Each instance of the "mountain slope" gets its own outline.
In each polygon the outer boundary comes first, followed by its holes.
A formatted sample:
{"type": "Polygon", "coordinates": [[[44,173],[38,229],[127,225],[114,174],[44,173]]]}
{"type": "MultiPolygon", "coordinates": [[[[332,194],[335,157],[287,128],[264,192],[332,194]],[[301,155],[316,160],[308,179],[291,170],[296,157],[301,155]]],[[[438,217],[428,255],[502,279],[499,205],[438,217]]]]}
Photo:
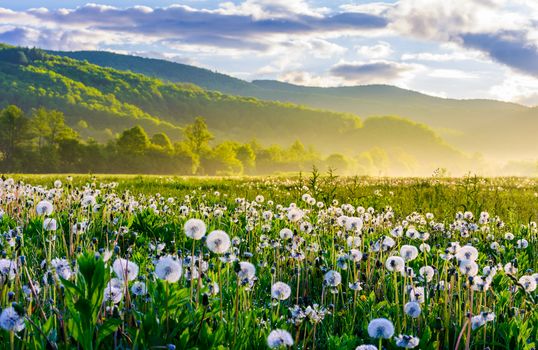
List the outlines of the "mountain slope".
{"type": "Polygon", "coordinates": [[[437,134],[427,127],[401,118],[391,117],[369,119],[364,123],[355,115],[311,109],[287,103],[270,102],[246,97],[236,97],[213,91],[207,91],[191,84],[170,83],[140,74],[108,68],[69,58],[45,54],[39,50],[15,48],[4,48],[0,53],[0,107],[13,103],[27,110],[42,106],[65,111],[68,123],[83,135],[105,140],[124,129],[139,124],[152,133],[164,131],[174,140],[180,139],[181,126],[191,122],[197,116],[203,116],[219,141],[228,139],[246,142],[255,138],[263,144],[289,145],[297,139],[325,154],[340,152],[352,157],[377,146],[395,157],[399,157],[430,171],[435,167],[454,165],[465,166],[468,159],[441,139],[437,134]]]}
{"type": "Polygon", "coordinates": [[[295,103],[311,107],[355,114],[364,117],[390,115],[396,115],[428,125],[436,130],[449,142],[470,152],[480,152],[490,156],[510,158],[517,152],[521,157],[534,156],[538,151],[538,144],[532,142],[534,130],[538,130],[538,111],[521,105],[491,100],[460,100],[439,98],[387,85],[375,85],[327,88],[307,87],[268,80],[260,80],[249,83],[232,77],[187,65],[160,60],[103,52],[62,52],[58,54],[85,60],[99,65],[120,69],[126,69],[174,82],[189,82],[211,90],[217,90],[228,94],[257,97],[262,99],[295,103]]]}

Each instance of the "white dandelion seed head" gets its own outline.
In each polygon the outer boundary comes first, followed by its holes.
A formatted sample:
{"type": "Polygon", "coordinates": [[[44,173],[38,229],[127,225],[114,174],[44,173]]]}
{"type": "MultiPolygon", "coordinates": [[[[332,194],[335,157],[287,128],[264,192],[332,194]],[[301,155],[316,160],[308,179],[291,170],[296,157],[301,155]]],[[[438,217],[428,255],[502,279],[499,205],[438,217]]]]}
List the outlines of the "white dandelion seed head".
{"type": "Polygon", "coordinates": [[[368,332],[369,336],[376,339],[383,338],[388,339],[392,337],[394,333],[394,327],[393,323],[389,320],[384,318],[378,318],[370,321],[368,328],[368,332]]]}
{"type": "Polygon", "coordinates": [[[43,229],[46,231],[56,231],[57,229],[57,222],[55,219],[51,218],[45,218],[43,222],[43,229]]]}
{"type": "Polygon", "coordinates": [[[21,331],[25,328],[24,317],[18,314],[13,307],[10,307],[3,309],[0,315],[0,328],[1,328],[7,331],[17,332],[21,331]]]}
{"type": "Polygon", "coordinates": [[[0,273],[3,277],[7,277],[11,280],[12,280],[16,277],[17,271],[17,265],[16,261],[11,261],[13,260],[2,258],[4,259],[0,259],[0,273]]]}
{"type": "Polygon", "coordinates": [[[278,329],[276,330],[271,331],[267,339],[267,343],[270,349],[283,347],[293,346],[294,342],[292,337],[290,333],[285,330],[278,329]]]}
{"type": "Polygon", "coordinates": [[[519,284],[522,285],[525,290],[525,291],[530,293],[536,290],[537,286],[536,281],[533,277],[528,275],[523,275],[525,276],[520,277],[518,281],[519,284]]]}
{"type": "Polygon", "coordinates": [[[334,270],[331,270],[326,273],[324,277],[324,283],[328,286],[333,288],[339,286],[341,283],[342,278],[340,273],[334,270]]]}
{"type": "Polygon", "coordinates": [[[459,261],[459,268],[462,273],[469,276],[475,276],[479,273],[479,268],[476,262],[472,260],[464,259],[459,261]]]}
{"type": "Polygon", "coordinates": [[[46,216],[51,215],[54,209],[53,204],[50,202],[46,200],[41,200],[36,206],[36,211],[38,215],[44,215],[46,216]]]}
{"type": "Polygon", "coordinates": [[[402,335],[400,334],[396,339],[396,344],[398,347],[409,348],[414,348],[419,345],[419,338],[417,337],[412,336],[408,335],[402,335]]]}
{"type": "Polygon", "coordinates": [[[181,262],[168,255],[160,258],[155,265],[155,273],[159,279],[172,283],[177,282],[180,278],[182,274],[182,266],[181,262]]]}
{"type": "Polygon", "coordinates": [[[427,282],[431,282],[434,276],[435,272],[435,270],[430,266],[424,266],[420,268],[419,271],[420,276],[424,278],[427,282]]]}
{"type": "Polygon", "coordinates": [[[279,300],[285,300],[289,298],[291,294],[291,289],[289,285],[285,283],[281,282],[277,282],[272,285],[271,290],[271,294],[272,298],[279,300]]]}
{"type": "Polygon", "coordinates": [[[418,254],[418,250],[415,246],[411,245],[403,245],[400,250],[400,254],[402,258],[406,261],[411,261],[417,258],[418,254]]]}
{"type": "Polygon", "coordinates": [[[359,346],[354,349],[356,350],[378,350],[378,347],[374,345],[368,344],[364,344],[366,345],[359,345],[359,346]]]}
{"type": "Polygon", "coordinates": [[[206,226],[204,222],[202,220],[194,218],[190,218],[192,219],[187,220],[184,226],[184,228],[186,236],[190,238],[195,240],[199,240],[205,235],[206,231],[206,226]]]}
{"type": "Polygon", "coordinates": [[[291,229],[287,228],[284,228],[280,230],[279,235],[281,239],[286,240],[291,239],[293,236],[293,232],[291,229]]]}
{"type": "Polygon", "coordinates": [[[250,280],[251,279],[255,276],[256,272],[256,268],[255,267],[252,263],[243,261],[239,263],[239,267],[240,267],[238,274],[239,278],[243,280],[246,279],[250,280]]]}
{"type": "Polygon", "coordinates": [[[214,253],[221,254],[226,253],[230,249],[231,245],[231,241],[228,234],[221,230],[212,231],[207,237],[206,242],[207,248],[214,253]]]}
{"type": "Polygon", "coordinates": [[[457,250],[455,256],[458,260],[469,260],[476,261],[478,258],[479,253],[477,249],[474,247],[469,245],[465,245],[467,246],[459,247],[457,250]]]}
{"type": "Polygon", "coordinates": [[[412,301],[407,303],[406,303],[404,307],[404,312],[409,316],[413,318],[416,318],[420,316],[421,312],[421,308],[419,303],[417,302],[412,301]]]}
{"type": "Polygon", "coordinates": [[[401,272],[403,271],[405,266],[405,262],[403,258],[399,256],[391,256],[386,260],[386,264],[385,264],[387,269],[392,272],[401,272]]]}
{"type": "Polygon", "coordinates": [[[115,273],[117,277],[121,280],[128,279],[126,280],[130,281],[134,280],[138,276],[139,268],[137,264],[131,261],[121,258],[117,258],[114,262],[112,266],[115,273]]]}
{"type": "Polygon", "coordinates": [[[131,292],[134,293],[132,294],[138,296],[142,296],[147,294],[147,288],[145,283],[141,281],[134,282],[131,288],[131,292]]]}

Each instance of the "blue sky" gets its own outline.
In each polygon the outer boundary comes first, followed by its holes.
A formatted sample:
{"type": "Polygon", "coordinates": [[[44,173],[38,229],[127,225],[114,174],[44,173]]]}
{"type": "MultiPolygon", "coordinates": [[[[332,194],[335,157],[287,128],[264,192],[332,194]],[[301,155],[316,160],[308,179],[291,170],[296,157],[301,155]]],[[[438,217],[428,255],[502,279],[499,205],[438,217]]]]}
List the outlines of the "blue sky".
{"type": "Polygon", "coordinates": [[[261,0],[105,1],[55,0],[46,2],[34,0],[0,1],[0,42],[62,50],[106,50],[166,59],[208,68],[248,80],[259,79],[275,79],[303,85],[332,86],[384,83],[450,98],[491,98],[538,106],[538,0],[402,0],[396,1],[310,0],[261,0]]]}

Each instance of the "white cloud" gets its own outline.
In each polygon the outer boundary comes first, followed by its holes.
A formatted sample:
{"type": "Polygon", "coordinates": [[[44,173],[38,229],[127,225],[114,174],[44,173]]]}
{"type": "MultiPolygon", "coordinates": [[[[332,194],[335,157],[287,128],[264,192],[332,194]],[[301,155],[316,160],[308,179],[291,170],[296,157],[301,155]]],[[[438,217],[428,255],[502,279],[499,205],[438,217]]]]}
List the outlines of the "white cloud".
{"type": "Polygon", "coordinates": [[[365,58],[376,59],[385,58],[389,56],[394,52],[390,44],[382,41],[372,46],[361,46],[357,48],[357,54],[365,58]]]}
{"type": "Polygon", "coordinates": [[[504,81],[500,84],[494,86],[490,88],[489,92],[493,98],[505,101],[510,101],[530,106],[538,106],[538,79],[520,74],[516,74],[510,71],[506,71],[504,81]]]}
{"type": "Polygon", "coordinates": [[[432,69],[428,74],[429,77],[447,79],[457,79],[459,80],[476,79],[480,77],[472,73],[460,70],[454,69],[432,69]]]}

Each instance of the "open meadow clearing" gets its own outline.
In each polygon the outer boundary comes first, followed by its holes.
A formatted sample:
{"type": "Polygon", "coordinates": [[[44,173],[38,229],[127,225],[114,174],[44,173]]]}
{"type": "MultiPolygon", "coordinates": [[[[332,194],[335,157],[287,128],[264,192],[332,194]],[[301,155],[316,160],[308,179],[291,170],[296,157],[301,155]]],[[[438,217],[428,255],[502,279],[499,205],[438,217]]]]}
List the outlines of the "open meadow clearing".
{"type": "Polygon", "coordinates": [[[261,349],[286,347],[296,349],[534,349],[537,338],[536,286],[538,281],[537,213],[538,205],[538,181],[524,178],[431,178],[427,179],[335,177],[315,173],[286,178],[194,178],[143,176],[114,176],[18,175],[0,180],[0,224],[2,255],[0,262],[1,343],[3,348],[48,349],[261,349]]]}

